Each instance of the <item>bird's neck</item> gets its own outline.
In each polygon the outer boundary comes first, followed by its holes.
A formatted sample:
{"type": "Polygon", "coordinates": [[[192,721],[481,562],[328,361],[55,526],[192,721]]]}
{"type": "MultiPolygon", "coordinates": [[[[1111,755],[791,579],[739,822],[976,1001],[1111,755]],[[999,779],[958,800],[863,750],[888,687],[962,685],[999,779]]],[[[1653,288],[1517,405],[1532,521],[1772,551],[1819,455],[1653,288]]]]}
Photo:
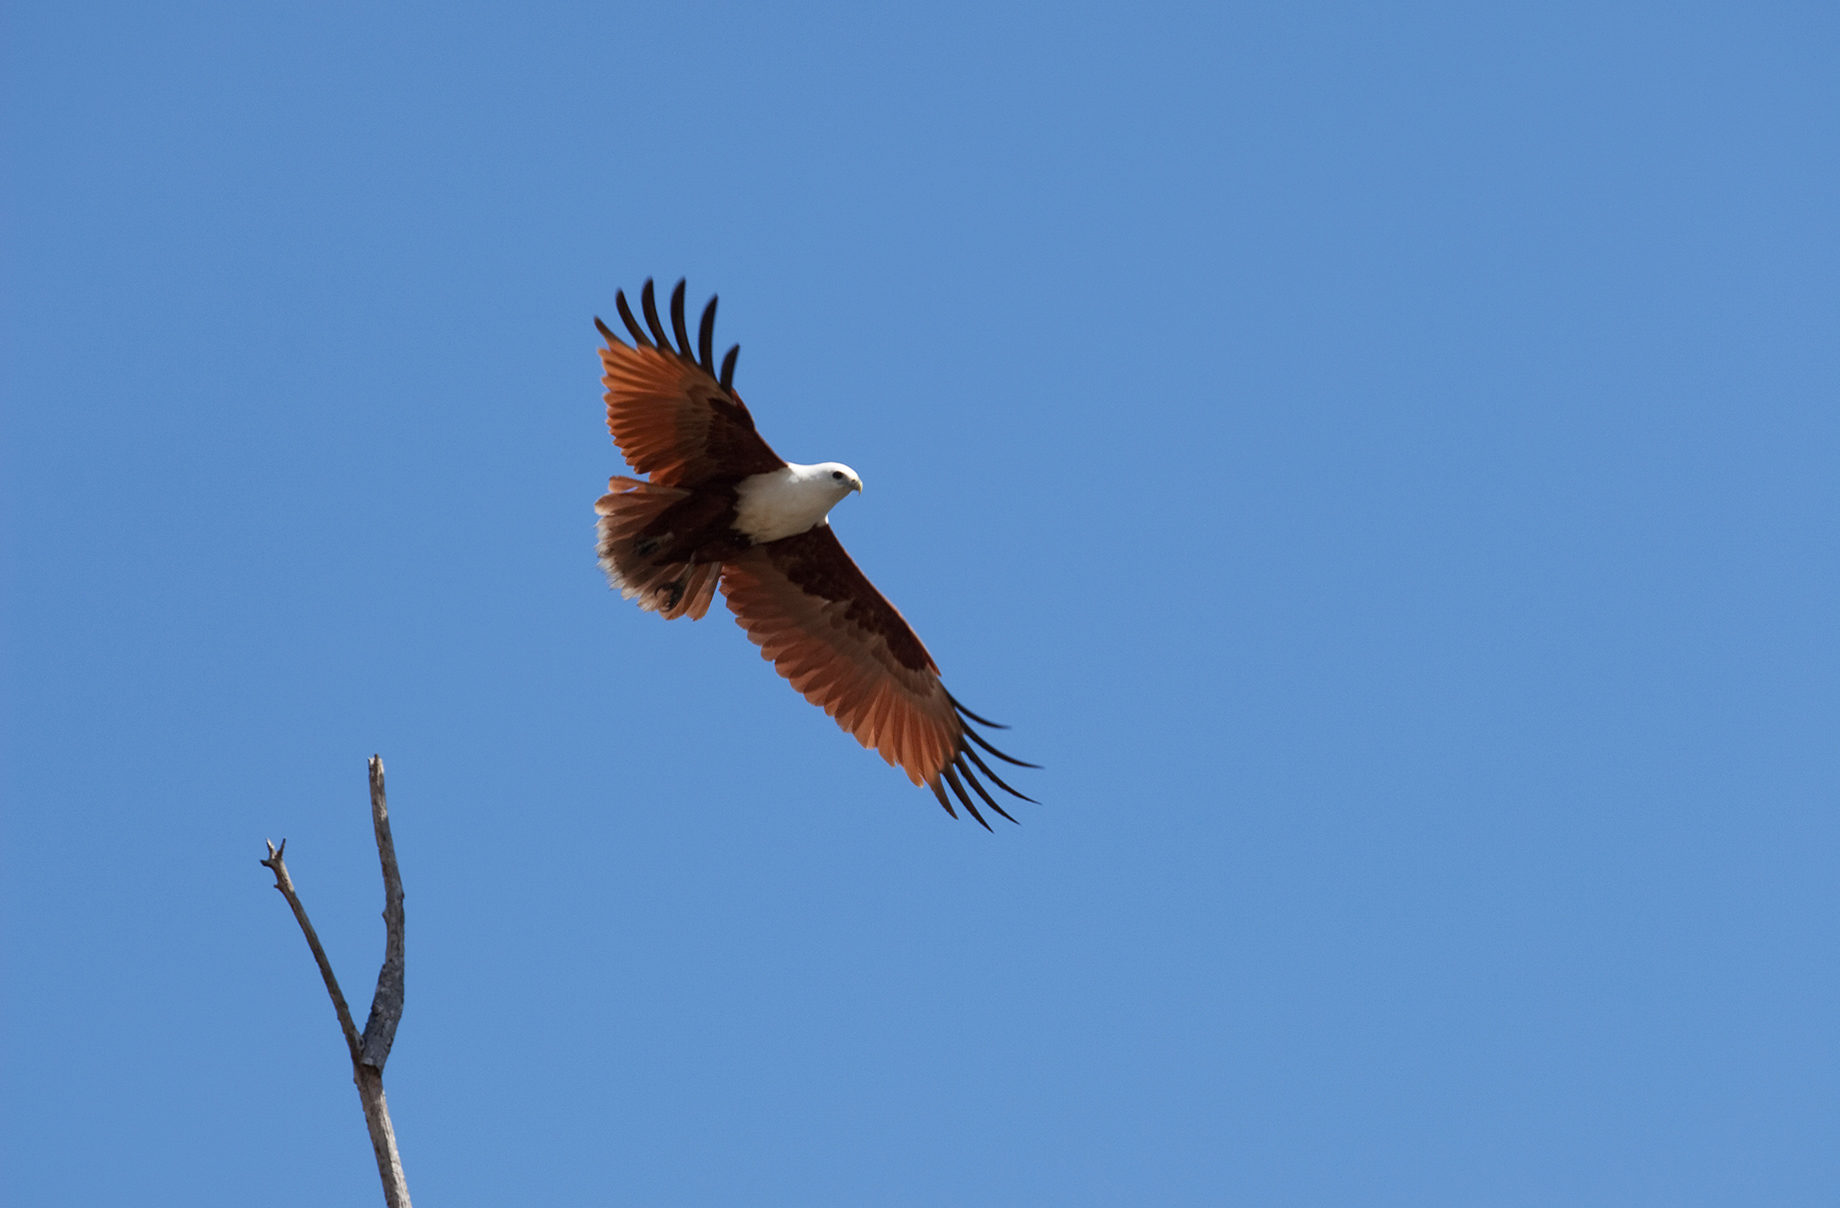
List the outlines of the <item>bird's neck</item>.
{"type": "Polygon", "coordinates": [[[826,523],[829,512],[842,497],[829,477],[811,466],[791,464],[783,468],[745,478],[738,484],[736,516],[733,527],[759,544],[799,534],[826,523]]]}

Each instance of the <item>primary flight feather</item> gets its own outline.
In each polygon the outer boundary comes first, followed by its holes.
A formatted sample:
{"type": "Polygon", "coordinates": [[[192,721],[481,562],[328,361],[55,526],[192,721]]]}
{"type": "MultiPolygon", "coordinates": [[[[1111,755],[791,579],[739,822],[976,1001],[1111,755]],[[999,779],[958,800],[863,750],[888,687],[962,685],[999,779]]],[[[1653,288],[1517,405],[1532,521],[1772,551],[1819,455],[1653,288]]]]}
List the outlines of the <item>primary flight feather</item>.
{"type": "Polygon", "coordinates": [[[955,818],[945,787],[988,829],[970,793],[1013,822],[976,774],[1018,799],[1033,801],[1009,786],[985,764],[977,749],[1017,766],[1034,767],[999,752],[970,723],[996,725],[962,707],[943,687],[937,665],[901,614],[878,592],[843,549],[828,525],[828,512],[863,482],[842,463],[796,464],[780,459],[757,433],[750,412],[732,386],[738,344],[716,366],[712,355],[716,297],[703,310],[694,352],[686,329],[683,280],[670,296],[671,334],[665,330],[649,278],[641,291],[644,328],[618,290],[615,303],[632,343],[623,341],[598,318],[609,431],[632,471],[648,478],[613,477],[597,505],[600,563],[615,590],[666,619],[703,617],[718,586],[743,629],[782,676],[844,729],[933,793],[955,818]]]}

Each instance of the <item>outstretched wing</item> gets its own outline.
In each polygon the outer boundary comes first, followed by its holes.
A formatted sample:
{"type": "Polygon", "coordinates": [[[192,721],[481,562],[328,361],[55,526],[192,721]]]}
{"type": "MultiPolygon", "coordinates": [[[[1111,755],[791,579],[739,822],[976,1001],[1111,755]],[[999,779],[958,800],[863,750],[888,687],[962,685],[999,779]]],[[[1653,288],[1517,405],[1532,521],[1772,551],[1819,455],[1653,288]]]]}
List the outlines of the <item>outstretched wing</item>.
{"type": "Polygon", "coordinates": [[[684,282],[680,279],[671,296],[671,315],[677,340],[675,348],[659,319],[651,280],[646,281],[640,297],[650,333],[639,326],[623,294],[616,292],[616,303],[634,344],[623,343],[598,317],[595,323],[607,342],[601,350],[609,431],[629,465],[658,485],[693,486],[713,480],[734,479],[778,469],[786,465],[756,432],[751,414],[731,386],[738,345],[729,351],[718,372],[713,363],[712,350],[716,298],[712,297],[700,319],[699,357],[692,352],[684,320],[684,282]]]}
{"type": "Polygon", "coordinates": [[[943,687],[935,662],[899,612],[877,591],[844,550],[827,524],[801,534],[757,546],[724,564],[721,583],[728,605],[750,638],[808,701],[824,709],[845,731],[932,790],[949,813],[957,816],[945,794],[946,784],[980,824],[988,825],[967,793],[966,784],[997,813],[1013,821],[973,774],[973,766],[1001,789],[1027,801],[986,767],[971,743],[1008,762],[1030,767],[997,751],[970,727],[971,720],[995,725],[964,710],[943,687]]]}

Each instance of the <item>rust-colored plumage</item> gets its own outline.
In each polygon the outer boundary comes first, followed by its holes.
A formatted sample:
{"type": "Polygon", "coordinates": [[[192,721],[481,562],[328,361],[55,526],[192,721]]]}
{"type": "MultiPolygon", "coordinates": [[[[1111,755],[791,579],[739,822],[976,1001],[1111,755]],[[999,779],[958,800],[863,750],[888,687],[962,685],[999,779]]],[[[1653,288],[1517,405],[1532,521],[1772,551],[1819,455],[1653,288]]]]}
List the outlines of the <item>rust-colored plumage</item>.
{"type": "Polygon", "coordinates": [[[908,624],[853,563],[821,515],[800,531],[750,529],[745,500],[756,490],[794,490],[783,483],[835,466],[795,467],[780,458],[756,432],[752,416],[732,386],[738,346],[730,348],[718,369],[713,363],[714,297],[702,313],[695,351],[689,342],[681,280],[670,298],[671,332],[666,332],[649,279],[641,292],[643,328],[621,292],[615,301],[632,343],[623,341],[598,318],[609,431],[632,470],[650,479],[615,476],[598,504],[601,564],[621,594],[668,619],[704,616],[719,585],[739,623],[781,675],[850,734],[931,791],[950,814],[957,815],[946,789],[988,830],[971,793],[1002,817],[1011,819],[978,777],[1025,801],[983,762],[978,749],[1017,766],[1034,767],[996,751],[970,724],[996,725],[964,709],[944,688],[937,665],[908,624]]]}

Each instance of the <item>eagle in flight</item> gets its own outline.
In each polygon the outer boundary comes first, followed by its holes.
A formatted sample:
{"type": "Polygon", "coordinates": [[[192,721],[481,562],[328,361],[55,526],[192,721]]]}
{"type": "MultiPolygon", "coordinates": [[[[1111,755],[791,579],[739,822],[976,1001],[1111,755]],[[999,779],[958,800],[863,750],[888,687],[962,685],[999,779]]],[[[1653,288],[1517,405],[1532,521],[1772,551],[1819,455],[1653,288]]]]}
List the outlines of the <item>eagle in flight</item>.
{"type": "Polygon", "coordinates": [[[1031,801],[994,774],[977,749],[1016,766],[1035,767],[1000,752],[972,728],[972,722],[1004,728],[967,710],[943,686],[936,663],[897,609],[879,593],[844,550],[827,523],[830,509],[864,484],[854,470],[837,462],[803,465],[784,461],[763,440],[732,382],[739,346],[730,347],[718,369],[712,355],[716,297],[704,309],[694,353],[687,335],[682,279],[669,300],[675,344],[659,318],[651,279],[641,290],[642,328],[622,292],[616,291],[617,309],[633,343],[625,343],[599,319],[608,428],[629,467],[649,479],[614,476],[597,504],[599,561],[615,590],[666,619],[704,617],[718,585],[744,631],[796,690],[835,719],[839,726],[932,791],[950,816],[957,817],[944,786],[989,830],[966,786],[994,812],[1013,822],[972,770],[1015,798],[1031,801]]]}

